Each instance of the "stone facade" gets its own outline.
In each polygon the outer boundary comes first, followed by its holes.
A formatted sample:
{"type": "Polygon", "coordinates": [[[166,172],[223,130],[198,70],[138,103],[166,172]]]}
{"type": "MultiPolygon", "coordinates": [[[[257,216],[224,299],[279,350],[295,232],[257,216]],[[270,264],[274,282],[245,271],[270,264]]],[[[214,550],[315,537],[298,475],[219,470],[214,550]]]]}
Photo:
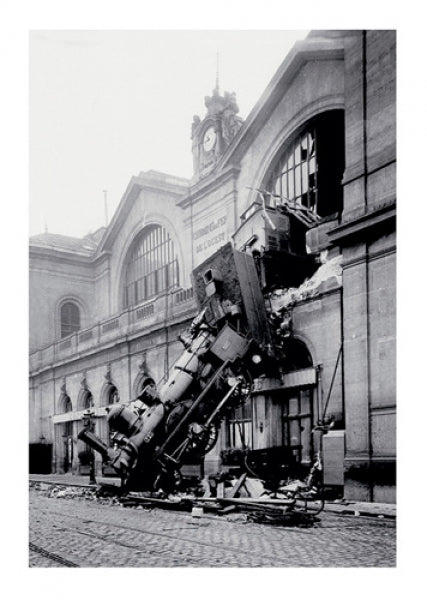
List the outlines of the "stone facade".
{"type": "MultiPolygon", "coordinates": [[[[393,502],[395,491],[395,118],[395,31],[315,31],[293,47],[245,122],[239,117],[235,94],[219,94],[217,87],[206,100],[207,116],[194,118],[192,129],[194,176],[191,181],[151,171],[132,177],[109,227],[79,240],[45,233],[30,239],[30,444],[53,444],[52,468],[57,471],[81,469],[76,435],[83,416],[86,392],[91,392],[96,434],[108,441],[105,413],[109,390],[116,388],[122,402],[132,402],[148,377],[159,384],[183,348],[176,338],[198,312],[192,292],[191,272],[221,246],[234,239],[234,232],[251,219],[241,216],[259,201],[259,189],[268,191],[274,169],[288,147],[323,116],[336,128],[337,116],[344,115],[342,137],[346,167],[339,180],[343,208],[310,226],[304,235],[308,250],[314,257],[326,252],[330,258],[342,255],[342,281],[331,279],[321,285],[315,296],[298,298],[291,310],[293,339],[306,349],[309,363],[296,366],[282,387],[268,387],[266,381],[254,395],[251,421],[252,447],[259,448],[283,445],[287,406],[310,399],[312,426],[326,413],[333,414],[345,445],[342,469],[345,498],[393,502]],[[178,280],[172,285],[134,304],[126,302],[124,291],[130,259],[143,233],[160,226],[171,239],[178,267],[178,280]],[[74,333],[61,338],[61,307],[69,301],[79,308],[80,324],[74,333]]],[[[217,447],[205,460],[211,471],[219,467],[219,451],[230,444],[225,423],[217,447]]],[[[319,147],[317,177],[329,171],[327,151],[322,159],[319,147]]],[[[301,424],[299,436],[308,437],[301,424]]],[[[251,233],[261,236],[258,225],[251,233]]]]}

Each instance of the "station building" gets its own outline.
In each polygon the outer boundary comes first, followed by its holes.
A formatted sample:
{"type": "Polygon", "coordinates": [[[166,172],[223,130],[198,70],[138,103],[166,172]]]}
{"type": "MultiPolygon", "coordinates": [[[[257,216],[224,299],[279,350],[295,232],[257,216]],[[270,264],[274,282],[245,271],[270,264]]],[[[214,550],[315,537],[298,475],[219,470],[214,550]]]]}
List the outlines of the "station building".
{"type": "Polygon", "coordinates": [[[95,433],[108,442],[109,436],[105,407],[115,402],[131,402],[150,381],[160,385],[183,348],[177,337],[190,325],[198,310],[193,290],[192,271],[228,242],[244,252],[255,248],[265,254],[270,275],[276,273],[278,284],[298,288],[313,272],[307,265],[335,259],[340,265],[339,274],[327,279],[312,293],[296,297],[289,312],[291,353],[280,388],[260,384],[248,405],[236,411],[223,426],[217,447],[207,456],[205,469],[217,471],[230,453],[243,445],[251,448],[296,447],[300,462],[310,462],[313,452],[311,430],[323,415],[334,415],[335,427],[324,439],[325,475],[331,485],[342,486],[346,499],[394,502],[395,498],[395,369],[395,264],[396,244],[395,131],[395,31],[312,31],[304,41],[296,42],[245,121],[240,116],[235,94],[214,89],[205,99],[206,115],[195,116],[191,128],[194,175],[190,180],[148,170],[132,177],[109,225],[81,239],[45,232],[30,238],[30,389],[29,393],[30,471],[85,473],[86,464],[84,443],[76,438],[87,408],[94,413],[95,433]],[[284,215],[283,206],[300,206],[299,218],[284,215]]]}

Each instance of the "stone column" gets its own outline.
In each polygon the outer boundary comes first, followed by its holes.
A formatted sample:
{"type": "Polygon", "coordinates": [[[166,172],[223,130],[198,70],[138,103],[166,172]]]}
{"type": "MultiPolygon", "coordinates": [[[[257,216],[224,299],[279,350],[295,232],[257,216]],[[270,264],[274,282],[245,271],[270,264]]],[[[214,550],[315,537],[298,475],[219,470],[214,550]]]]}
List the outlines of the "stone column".
{"type": "Polygon", "coordinates": [[[366,248],[364,244],[345,248],[343,252],[343,290],[344,356],[346,442],[345,473],[345,494],[347,498],[369,501],[371,496],[369,480],[370,447],[369,381],[368,348],[368,314],[367,265],[366,248]]]}

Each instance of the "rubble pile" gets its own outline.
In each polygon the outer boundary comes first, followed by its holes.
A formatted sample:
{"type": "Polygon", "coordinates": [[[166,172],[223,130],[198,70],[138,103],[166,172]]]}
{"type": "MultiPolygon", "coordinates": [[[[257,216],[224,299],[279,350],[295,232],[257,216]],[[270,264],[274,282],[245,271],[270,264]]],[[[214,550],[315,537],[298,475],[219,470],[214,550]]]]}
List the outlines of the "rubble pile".
{"type": "Polygon", "coordinates": [[[112,496],[111,495],[107,496],[104,493],[98,494],[98,490],[84,486],[58,485],[41,482],[30,482],[30,488],[41,493],[49,498],[62,499],[78,499],[93,501],[103,504],[117,504],[119,503],[116,495],[112,496]]]}
{"type": "Polygon", "coordinates": [[[270,293],[268,297],[273,313],[279,313],[289,308],[297,302],[316,295],[320,292],[322,284],[333,279],[338,286],[342,286],[342,254],[329,260],[325,254],[322,258],[323,263],[311,278],[307,279],[303,284],[296,288],[277,289],[270,293]]]}

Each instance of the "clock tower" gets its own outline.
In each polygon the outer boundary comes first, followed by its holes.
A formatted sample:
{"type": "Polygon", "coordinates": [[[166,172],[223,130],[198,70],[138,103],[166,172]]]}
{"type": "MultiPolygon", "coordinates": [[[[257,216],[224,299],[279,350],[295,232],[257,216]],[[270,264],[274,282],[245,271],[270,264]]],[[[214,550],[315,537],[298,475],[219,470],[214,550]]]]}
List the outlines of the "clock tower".
{"type": "Polygon", "coordinates": [[[218,84],[211,95],[205,97],[205,105],[208,112],[202,121],[198,115],[194,115],[192,126],[192,145],[194,172],[195,178],[203,178],[210,173],[243,124],[243,119],[238,115],[239,109],[237,105],[235,93],[224,92],[224,96],[220,96],[218,84]]]}

